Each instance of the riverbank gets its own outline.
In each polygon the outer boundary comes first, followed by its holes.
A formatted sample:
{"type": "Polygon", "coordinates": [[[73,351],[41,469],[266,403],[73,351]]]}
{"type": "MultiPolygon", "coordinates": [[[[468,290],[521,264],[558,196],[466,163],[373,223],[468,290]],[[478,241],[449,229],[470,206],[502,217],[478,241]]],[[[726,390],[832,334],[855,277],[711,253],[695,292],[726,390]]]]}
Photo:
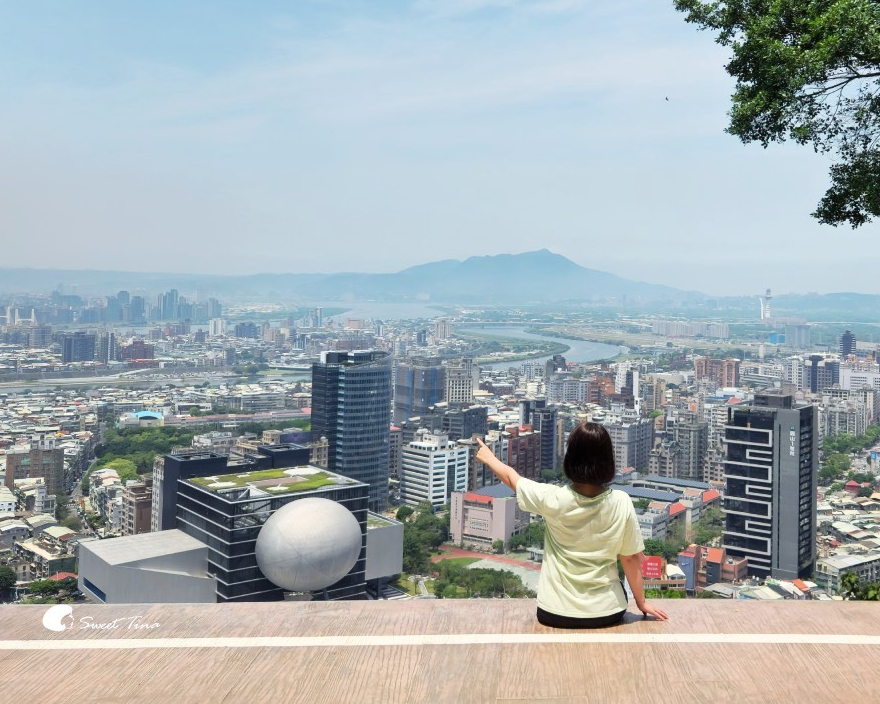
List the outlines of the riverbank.
{"type": "Polygon", "coordinates": [[[510,353],[501,353],[492,355],[480,354],[481,349],[477,350],[475,361],[479,364],[501,364],[538,359],[564,353],[571,349],[569,345],[559,342],[543,340],[533,340],[523,337],[487,334],[467,328],[456,331],[455,336],[460,339],[493,349],[499,347],[507,348],[510,353]],[[535,343],[540,343],[536,349],[535,343]]]}
{"type": "Polygon", "coordinates": [[[498,368],[511,362],[528,360],[539,363],[547,361],[557,354],[563,355],[569,362],[582,363],[610,360],[629,350],[605,343],[585,341],[570,335],[564,335],[554,330],[553,336],[531,332],[522,325],[516,326],[480,327],[478,323],[456,329],[455,333],[457,337],[474,341],[484,340],[497,342],[504,341],[511,347],[517,346],[501,360],[497,357],[490,357],[486,363],[481,360],[481,368],[498,368]],[[518,359],[511,360],[512,356],[518,359]]]}

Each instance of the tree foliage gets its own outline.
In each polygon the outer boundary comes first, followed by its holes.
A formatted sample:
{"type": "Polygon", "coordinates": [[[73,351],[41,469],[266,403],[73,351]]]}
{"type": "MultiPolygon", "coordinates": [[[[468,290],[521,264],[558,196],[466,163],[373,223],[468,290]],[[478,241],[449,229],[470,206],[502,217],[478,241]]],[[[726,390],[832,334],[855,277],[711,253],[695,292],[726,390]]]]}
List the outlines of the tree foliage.
{"type": "Polygon", "coordinates": [[[16,583],[16,574],[14,570],[7,566],[0,566],[0,593],[8,592],[16,583]]]}
{"type": "Polygon", "coordinates": [[[823,451],[830,453],[841,453],[848,454],[868,449],[877,443],[880,438],[880,425],[872,425],[868,427],[863,435],[855,436],[848,434],[841,434],[823,439],[823,451]]]}
{"type": "Polygon", "coordinates": [[[438,564],[439,576],[435,582],[435,595],[439,598],[469,598],[477,596],[484,598],[516,598],[533,597],[534,593],[522,584],[522,580],[515,574],[508,570],[480,569],[470,569],[463,565],[450,561],[443,561],[438,564]]]}
{"type": "Polygon", "coordinates": [[[716,34],[716,42],[730,49],[733,56],[725,68],[736,81],[727,131],[745,142],[769,143],[790,140],[831,156],[837,161],[830,168],[831,184],[813,215],[823,224],[861,226],[880,214],[880,4],[875,0],[742,0],[674,0],[675,9],[686,13],[686,20],[716,34]]]}
{"type": "Polygon", "coordinates": [[[853,573],[847,573],[841,576],[841,587],[840,591],[842,596],[847,599],[865,601],[880,601],[880,583],[868,583],[862,584],[857,574],[853,573]]]}
{"type": "Polygon", "coordinates": [[[414,513],[404,523],[403,560],[403,571],[410,574],[424,574],[430,570],[430,555],[432,551],[437,549],[448,537],[448,531],[445,520],[433,514],[430,504],[420,504],[414,513]]]}
{"type": "Polygon", "coordinates": [[[823,458],[818,477],[820,483],[825,484],[829,483],[838,478],[848,471],[851,465],[851,460],[849,456],[844,453],[834,453],[826,454],[823,458]]]}
{"type": "Polygon", "coordinates": [[[545,532],[545,526],[543,522],[532,522],[525,531],[511,537],[510,542],[510,546],[511,550],[522,549],[532,547],[543,548],[545,532]]]}

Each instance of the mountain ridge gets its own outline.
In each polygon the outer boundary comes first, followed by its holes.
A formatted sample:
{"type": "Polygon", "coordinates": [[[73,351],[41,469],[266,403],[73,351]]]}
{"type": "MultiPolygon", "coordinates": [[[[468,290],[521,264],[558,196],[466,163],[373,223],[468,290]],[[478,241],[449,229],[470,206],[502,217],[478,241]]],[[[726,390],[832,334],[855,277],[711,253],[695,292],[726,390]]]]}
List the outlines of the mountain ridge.
{"type": "Polygon", "coordinates": [[[117,289],[146,289],[156,292],[170,288],[200,288],[221,296],[280,295],[302,300],[351,300],[355,299],[416,300],[449,303],[507,303],[614,300],[700,300],[707,297],[702,293],[627,279],[605,272],[584,267],[559,254],[542,249],[518,254],[476,255],[463,260],[447,259],[412,266],[393,273],[266,273],[235,275],[205,274],[171,274],[159,272],[122,272],[91,270],[28,269],[0,269],[0,292],[50,291],[60,284],[88,288],[88,295],[106,295],[117,289]]]}

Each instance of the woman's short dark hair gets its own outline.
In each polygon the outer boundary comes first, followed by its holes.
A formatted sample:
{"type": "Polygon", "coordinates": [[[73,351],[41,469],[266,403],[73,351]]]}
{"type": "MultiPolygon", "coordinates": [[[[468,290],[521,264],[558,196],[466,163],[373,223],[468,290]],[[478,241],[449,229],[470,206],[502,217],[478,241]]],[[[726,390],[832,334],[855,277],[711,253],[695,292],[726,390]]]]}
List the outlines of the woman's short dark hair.
{"type": "Polygon", "coordinates": [[[572,482],[599,485],[607,484],[613,481],[616,471],[612,441],[606,429],[597,423],[585,422],[577,426],[570,434],[563,464],[565,474],[572,482]]]}

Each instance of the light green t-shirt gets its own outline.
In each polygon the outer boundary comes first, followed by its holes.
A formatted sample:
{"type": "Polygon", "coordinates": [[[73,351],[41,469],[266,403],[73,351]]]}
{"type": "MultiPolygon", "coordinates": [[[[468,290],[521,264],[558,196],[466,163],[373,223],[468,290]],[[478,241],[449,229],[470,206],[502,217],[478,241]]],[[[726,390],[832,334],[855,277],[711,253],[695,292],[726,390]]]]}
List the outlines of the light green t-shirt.
{"type": "Polygon", "coordinates": [[[538,606],[553,614],[583,618],[606,616],[627,609],[627,601],[620,584],[616,563],[618,556],[640,553],[644,548],[634,508],[628,495],[618,490],[608,490],[593,498],[580,495],[569,486],[561,487],[521,478],[517,484],[517,501],[522,510],[543,516],[546,526],[543,561],[538,588],[538,606]]]}

